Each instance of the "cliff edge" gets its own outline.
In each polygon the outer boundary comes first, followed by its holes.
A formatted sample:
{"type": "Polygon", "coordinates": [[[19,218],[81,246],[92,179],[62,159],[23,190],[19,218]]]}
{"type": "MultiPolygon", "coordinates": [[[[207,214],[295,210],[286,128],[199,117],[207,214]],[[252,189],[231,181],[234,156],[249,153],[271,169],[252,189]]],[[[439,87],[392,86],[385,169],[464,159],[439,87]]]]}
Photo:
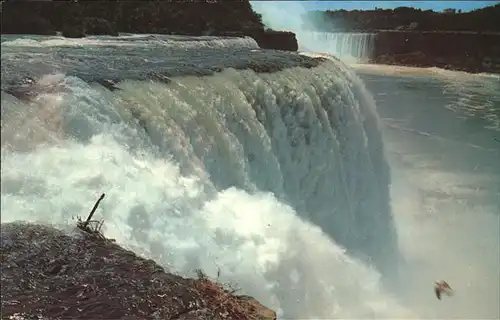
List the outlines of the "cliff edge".
{"type": "Polygon", "coordinates": [[[170,319],[265,320],[276,319],[276,314],[249,296],[236,296],[219,284],[208,279],[199,271],[198,279],[187,279],[166,271],[153,261],[142,258],[101,236],[83,231],[77,228],[69,233],[49,226],[16,222],[1,224],[1,286],[2,290],[1,311],[1,319],[170,319]]]}

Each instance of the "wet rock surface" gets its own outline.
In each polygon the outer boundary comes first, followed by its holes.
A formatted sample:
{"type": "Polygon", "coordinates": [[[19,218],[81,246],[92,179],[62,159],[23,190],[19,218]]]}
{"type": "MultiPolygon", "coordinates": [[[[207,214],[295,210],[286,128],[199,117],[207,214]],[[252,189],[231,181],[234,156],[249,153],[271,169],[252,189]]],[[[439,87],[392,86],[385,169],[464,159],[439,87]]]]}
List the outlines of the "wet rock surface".
{"type": "Polygon", "coordinates": [[[48,226],[16,222],[1,225],[1,257],[2,319],[216,319],[275,319],[276,314],[250,297],[239,297],[226,290],[220,285],[206,278],[186,279],[165,270],[153,261],[141,258],[108,239],[95,237],[76,229],[69,232],[65,232],[48,226]]]}

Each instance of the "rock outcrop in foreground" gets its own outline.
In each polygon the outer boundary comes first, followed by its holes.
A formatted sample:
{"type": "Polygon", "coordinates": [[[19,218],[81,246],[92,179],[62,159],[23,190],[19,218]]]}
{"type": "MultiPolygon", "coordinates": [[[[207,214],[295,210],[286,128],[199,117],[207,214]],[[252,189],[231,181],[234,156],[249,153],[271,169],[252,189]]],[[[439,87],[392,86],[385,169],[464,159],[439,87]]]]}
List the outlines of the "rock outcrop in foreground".
{"type": "Polygon", "coordinates": [[[240,320],[275,319],[277,314],[263,306],[254,299],[246,296],[235,296],[220,285],[202,276],[197,279],[187,279],[167,272],[153,261],[141,258],[119,246],[110,240],[76,229],[70,234],[48,226],[16,222],[1,225],[1,319],[180,319],[221,319],[240,320]]]}

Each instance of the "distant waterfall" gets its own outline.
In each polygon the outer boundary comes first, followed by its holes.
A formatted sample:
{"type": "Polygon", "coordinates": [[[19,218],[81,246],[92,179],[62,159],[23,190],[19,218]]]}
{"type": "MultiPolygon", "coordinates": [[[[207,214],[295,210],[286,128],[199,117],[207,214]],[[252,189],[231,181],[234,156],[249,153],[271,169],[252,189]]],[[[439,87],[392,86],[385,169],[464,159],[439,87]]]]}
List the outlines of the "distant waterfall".
{"type": "Polygon", "coordinates": [[[314,32],[306,32],[301,35],[302,37],[307,38],[307,41],[301,41],[305,48],[315,51],[330,53],[344,60],[355,62],[367,62],[372,56],[376,34],[374,33],[342,33],[320,32],[312,31],[314,32]]]}

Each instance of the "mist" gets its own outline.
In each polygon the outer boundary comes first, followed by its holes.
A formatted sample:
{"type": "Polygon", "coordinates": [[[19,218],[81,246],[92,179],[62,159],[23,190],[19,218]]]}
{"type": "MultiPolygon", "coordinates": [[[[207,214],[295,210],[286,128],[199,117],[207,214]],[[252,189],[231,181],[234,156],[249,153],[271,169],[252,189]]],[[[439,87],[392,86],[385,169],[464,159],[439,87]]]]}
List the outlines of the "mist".
{"type": "Polygon", "coordinates": [[[281,31],[290,31],[295,33],[298,43],[299,51],[331,54],[348,64],[368,62],[371,56],[375,34],[331,32],[319,32],[307,27],[318,25],[323,21],[314,21],[314,16],[305,14],[308,12],[301,2],[286,2],[286,6],[281,2],[272,1],[266,2],[262,2],[251,2],[253,9],[258,13],[262,15],[262,20],[265,26],[274,30],[281,31]]]}
{"type": "Polygon", "coordinates": [[[281,31],[291,31],[295,33],[298,41],[300,51],[319,52],[324,52],[325,47],[318,43],[311,37],[311,33],[303,27],[305,24],[313,21],[304,20],[305,16],[304,15],[307,11],[300,2],[295,1],[285,2],[287,3],[272,1],[251,1],[252,8],[258,13],[262,15],[262,20],[265,26],[274,30],[281,31]]]}

